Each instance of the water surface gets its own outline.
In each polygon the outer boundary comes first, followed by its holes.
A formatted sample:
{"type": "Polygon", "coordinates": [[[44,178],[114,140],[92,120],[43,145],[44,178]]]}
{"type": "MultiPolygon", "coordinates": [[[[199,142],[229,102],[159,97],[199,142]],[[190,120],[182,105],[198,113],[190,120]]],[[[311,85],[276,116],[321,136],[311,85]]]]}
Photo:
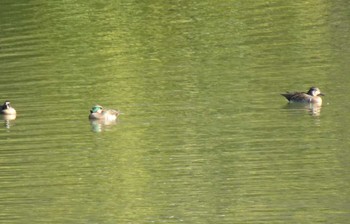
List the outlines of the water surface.
{"type": "Polygon", "coordinates": [[[306,223],[349,223],[349,140],[349,122],[346,118],[350,110],[344,98],[350,90],[349,81],[349,7],[346,1],[329,2],[243,1],[178,1],[165,2],[79,1],[2,1],[0,9],[0,101],[9,99],[18,112],[15,119],[9,120],[2,117],[0,131],[0,219],[2,223],[306,223]],[[321,108],[288,105],[285,99],[279,94],[285,91],[307,91],[310,86],[318,86],[326,95],[321,108]],[[91,123],[87,119],[90,108],[96,103],[123,111],[119,119],[115,124],[91,123]]]}

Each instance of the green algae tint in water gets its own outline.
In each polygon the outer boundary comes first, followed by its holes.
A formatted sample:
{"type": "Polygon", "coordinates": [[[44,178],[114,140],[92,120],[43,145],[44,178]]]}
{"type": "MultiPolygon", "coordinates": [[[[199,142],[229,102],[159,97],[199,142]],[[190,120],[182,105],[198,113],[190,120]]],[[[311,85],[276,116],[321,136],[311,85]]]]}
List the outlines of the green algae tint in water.
{"type": "Polygon", "coordinates": [[[52,1],[48,2],[2,1],[0,9],[0,101],[9,100],[19,113],[14,120],[2,119],[0,130],[0,220],[4,223],[306,223],[348,223],[349,189],[348,173],[349,123],[346,118],[350,109],[343,100],[349,90],[348,13],[349,7],[346,3],[266,1],[255,2],[245,1],[174,1],[163,3],[112,1],[108,2],[92,1],[52,1]],[[315,111],[308,107],[290,107],[280,93],[287,91],[305,91],[311,86],[318,86],[325,94],[322,107],[315,111]],[[116,123],[88,122],[89,109],[98,103],[108,108],[119,109],[122,113],[116,123]]]}

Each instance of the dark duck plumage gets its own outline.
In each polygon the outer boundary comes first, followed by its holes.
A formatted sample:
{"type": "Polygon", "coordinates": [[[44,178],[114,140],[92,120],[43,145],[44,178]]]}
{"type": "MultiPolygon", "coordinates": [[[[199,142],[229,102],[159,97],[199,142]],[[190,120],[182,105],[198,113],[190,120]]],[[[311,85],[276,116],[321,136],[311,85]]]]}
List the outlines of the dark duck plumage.
{"type": "Polygon", "coordinates": [[[319,88],[315,87],[311,87],[308,92],[292,92],[282,93],[281,95],[283,96],[291,103],[297,102],[302,103],[313,103],[322,104],[322,98],[319,96],[324,96],[323,92],[322,94],[319,88]]]}

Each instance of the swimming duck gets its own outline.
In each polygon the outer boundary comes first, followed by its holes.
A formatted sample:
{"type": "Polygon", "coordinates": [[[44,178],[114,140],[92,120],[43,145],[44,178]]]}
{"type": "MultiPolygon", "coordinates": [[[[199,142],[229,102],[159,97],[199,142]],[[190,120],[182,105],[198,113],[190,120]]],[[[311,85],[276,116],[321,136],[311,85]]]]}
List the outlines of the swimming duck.
{"type": "Polygon", "coordinates": [[[322,104],[322,98],[319,96],[324,96],[323,92],[322,94],[319,88],[315,87],[311,87],[307,93],[303,92],[289,92],[281,94],[283,96],[291,103],[297,102],[302,103],[303,103],[322,104]]]}
{"type": "Polygon", "coordinates": [[[11,106],[9,101],[7,99],[1,107],[1,111],[0,113],[6,115],[16,115],[16,110],[12,107],[11,106]]]}
{"type": "Polygon", "coordinates": [[[100,105],[94,105],[90,111],[89,119],[96,120],[104,119],[107,120],[111,121],[116,120],[120,113],[119,111],[111,109],[105,109],[100,105]]]}

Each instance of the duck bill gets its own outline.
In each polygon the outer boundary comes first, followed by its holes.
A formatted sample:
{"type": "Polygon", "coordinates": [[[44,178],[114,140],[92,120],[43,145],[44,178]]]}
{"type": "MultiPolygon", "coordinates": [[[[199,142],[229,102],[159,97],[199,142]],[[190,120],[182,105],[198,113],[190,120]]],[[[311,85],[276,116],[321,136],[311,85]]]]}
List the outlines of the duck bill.
{"type": "Polygon", "coordinates": [[[325,96],[325,94],[321,93],[319,94],[317,95],[319,96],[325,96]]]}

